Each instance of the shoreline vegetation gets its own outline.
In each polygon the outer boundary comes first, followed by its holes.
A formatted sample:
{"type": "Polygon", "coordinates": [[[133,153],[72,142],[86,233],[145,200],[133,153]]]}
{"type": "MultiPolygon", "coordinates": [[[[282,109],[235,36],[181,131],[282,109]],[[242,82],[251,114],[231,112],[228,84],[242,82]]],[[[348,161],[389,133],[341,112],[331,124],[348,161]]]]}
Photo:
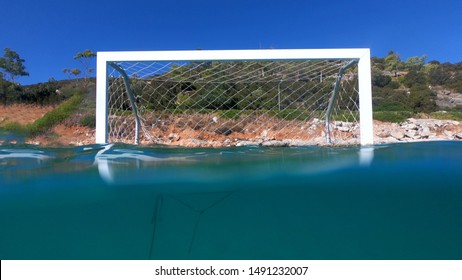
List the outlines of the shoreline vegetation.
{"type": "MultiPolygon", "coordinates": [[[[437,61],[426,62],[426,56],[414,56],[403,62],[395,52],[391,51],[385,58],[371,58],[372,74],[372,86],[374,121],[374,140],[375,144],[399,142],[443,140],[462,140],[462,63],[441,63],[437,61]]],[[[14,144],[19,141],[2,139],[2,133],[7,132],[24,136],[24,143],[49,146],[86,145],[95,143],[95,78],[83,77],[79,79],[75,70],[75,79],[57,81],[52,78],[47,82],[34,85],[22,86],[13,80],[6,80],[7,75],[0,71],[0,145],[9,143],[14,144]]],[[[177,124],[192,121],[197,113],[168,115],[165,120],[168,125],[158,128],[152,124],[152,130],[160,130],[154,135],[160,135],[155,140],[141,136],[141,144],[160,144],[193,147],[214,147],[252,145],[276,146],[325,145],[324,125],[322,120],[314,119],[304,123],[297,124],[298,128],[292,128],[291,136],[285,140],[278,136],[278,128],[270,120],[269,129],[254,130],[250,133],[226,129],[226,125],[234,121],[234,117],[224,116],[234,114],[231,108],[223,112],[223,116],[206,116],[215,122],[209,130],[185,129],[177,124]],[[307,134],[304,138],[298,137],[302,134],[307,134]]],[[[341,136],[334,144],[343,145],[357,144],[360,130],[349,122],[335,122],[333,130],[341,136]]],[[[29,74],[22,67],[22,72],[15,75],[29,74]]],[[[177,98],[182,96],[180,91],[177,98]]],[[[127,143],[133,142],[127,139],[127,143]]]]}

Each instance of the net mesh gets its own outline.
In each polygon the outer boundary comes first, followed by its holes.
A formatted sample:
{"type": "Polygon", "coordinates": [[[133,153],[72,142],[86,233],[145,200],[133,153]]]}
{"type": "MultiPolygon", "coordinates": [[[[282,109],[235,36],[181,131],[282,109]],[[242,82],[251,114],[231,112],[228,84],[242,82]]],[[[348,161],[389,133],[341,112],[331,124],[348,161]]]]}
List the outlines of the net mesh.
{"type": "Polygon", "coordinates": [[[119,62],[109,67],[108,76],[108,138],[109,142],[120,142],[133,143],[139,134],[139,142],[145,144],[151,143],[187,146],[280,145],[309,145],[326,143],[326,132],[330,136],[332,144],[359,144],[359,108],[357,66],[349,67],[339,80],[339,90],[332,107],[329,125],[330,131],[326,130],[326,114],[341,69],[352,62],[341,60],[296,60],[294,61],[180,61],[170,62],[119,62]],[[139,124],[139,133],[136,128],[137,120],[139,124]]]}

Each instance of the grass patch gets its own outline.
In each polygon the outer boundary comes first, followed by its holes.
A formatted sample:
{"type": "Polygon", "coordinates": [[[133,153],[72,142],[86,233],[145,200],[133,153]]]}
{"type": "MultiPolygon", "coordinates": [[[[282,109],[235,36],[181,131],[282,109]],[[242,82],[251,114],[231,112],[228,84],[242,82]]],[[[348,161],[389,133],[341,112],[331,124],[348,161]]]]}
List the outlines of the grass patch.
{"type": "Polygon", "coordinates": [[[241,110],[230,109],[228,110],[223,110],[218,112],[219,116],[224,119],[232,119],[234,120],[239,119],[242,112],[241,110]]]}
{"type": "Polygon", "coordinates": [[[27,130],[26,126],[20,124],[16,122],[8,122],[2,126],[3,130],[10,132],[12,132],[20,134],[27,134],[27,130]]]}
{"type": "Polygon", "coordinates": [[[399,123],[403,122],[409,118],[413,117],[413,113],[409,111],[376,111],[374,112],[373,113],[373,119],[376,120],[386,122],[399,123]]]}
{"type": "Polygon", "coordinates": [[[443,111],[437,111],[439,112],[434,112],[429,114],[430,118],[438,119],[443,120],[451,120],[462,121],[462,112],[450,111],[449,112],[443,111]]]}
{"type": "MultiPolygon", "coordinates": [[[[359,112],[355,111],[356,112],[344,111],[339,111],[334,114],[331,115],[331,120],[336,121],[352,122],[356,122],[360,120],[359,112]]],[[[323,119],[326,117],[320,117],[323,119]]]]}
{"type": "Polygon", "coordinates": [[[80,92],[76,92],[76,94],[71,97],[61,105],[45,114],[43,117],[37,120],[33,124],[24,125],[14,122],[7,123],[2,127],[7,131],[25,135],[27,137],[33,137],[44,133],[54,126],[62,122],[77,110],[79,104],[83,101],[83,97],[80,92]]]}
{"type": "Polygon", "coordinates": [[[41,118],[35,121],[35,122],[28,126],[28,135],[35,136],[45,132],[52,127],[60,123],[70,116],[74,112],[75,112],[78,106],[82,101],[83,97],[80,93],[76,95],[72,96],[69,100],[65,101],[62,105],[51,111],[47,113],[41,118]]]}
{"type": "Polygon", "coordinates": [[[303,121],[310,117],[310,112],[306,110],[300,109],[283,109],[281,110],[269,110],[265,112],[269,115],[277,117],[288,121],[293,120],[298,120],[303,121]]]}

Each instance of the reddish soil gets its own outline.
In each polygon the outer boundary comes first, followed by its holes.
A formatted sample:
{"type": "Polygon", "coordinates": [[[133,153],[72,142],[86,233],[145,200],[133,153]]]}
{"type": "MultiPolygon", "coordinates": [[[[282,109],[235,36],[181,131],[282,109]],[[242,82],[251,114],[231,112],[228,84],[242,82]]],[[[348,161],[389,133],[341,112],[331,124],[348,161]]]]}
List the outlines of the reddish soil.
{"type": "Polygon", "coordinates": [[[30,105],[15,104],[7,106],[0,106],[0,125],[4,123],[11,122],[16,122],[20,124],[27,124],[32,123],[36,120],[40,118],[44,115],[49,111],[50,111],[55,107],[51,106],[40,106],[30,105]]]}
{"type": "MultiPolygon", "coordinates": [[[[150,121],[144,120],[151,136],[141,132],[140,137],[141,144],[152,144],[152,143],[193,147],[212,147],[233,146],[246,141],[263,145],[267,142],[278,141],[291,145],[321,145],[325,143],[324,124],[322,120],[314,120],[310,122],[298,122],[293,123],[260,116],[258,118],[252,117],[236,120],[215,119],[213,115],[171,115],[158,118],[151,117],[150,121]]],[[[374,121],[375,143],[381,143],[436,140],[462,140],[462,122],[434,120],[428,119],[409,119],[406,123],[399,124],[374,121]]],[[[43,135],[27,140],[27,143],[41,145],[61,146],[74,145],[86,145],[95,143],[95,129],[86,127],[71,125],[71,121],[56,126],[43,135]]],[[[16,122],[22,124],[29,124],[41,117],[47,112],[54,108],[50,106],[12,105],[10,106],[0,106],[0,127],[10,122],[16,122]]],[[[343,145],[358,144],[359,129],[355,127],[345,127],[349,124],[341,124],[333,128],[334,138],[341,140],[338,144],[343,145]]],[[[133,143],[133,132],[128,129],[130,120],[124,117],[117,117],[119,121],[119,135],[125,135],[120,138],[109,140],[133,143]]],[[[5,140],[0,139],[0,144],[5,140]]]]}
{"type": "Polygon", "coordinates": [[[69,127],[62,124],[59,124],[46,134],[27,140],[27,143],[32,144],[41,145],[62,146],[71,145],[76,146],[94,144],[95,142],[94,129],[86,127],[78,126],[73,126],[69,127]]]}
{"type": "MultiPolygon", "coordinates": [[[[27,143],[33,144],[52,145],[80,145],[93,144],[95,143],[94,130],[87,127],[75,126],[67,126],[60,124],[44,135],[39,136],[32,139],[28,139],[27,143]]],[[[42,106],[17,104],[6,106],[0,106],[0,127],[8,123],[15,122],[23,125],[32,123],[43,116],[54,108],[53,106],[42,106]]]]}

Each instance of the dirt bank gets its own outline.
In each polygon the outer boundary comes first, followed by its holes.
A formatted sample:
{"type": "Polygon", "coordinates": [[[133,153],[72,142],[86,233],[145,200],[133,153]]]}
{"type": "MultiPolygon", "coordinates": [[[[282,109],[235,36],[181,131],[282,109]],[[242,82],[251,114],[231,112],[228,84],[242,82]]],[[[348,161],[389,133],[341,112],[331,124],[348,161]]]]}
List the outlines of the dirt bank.
{"type": "Polygon", "coordinates": [[[0,124],[8,122],[15,122],[23,125],[26,124],[32,123],[36,120],[42,117],[49,111],[50,111],[55,107],[51,106],[40,106],[32,105],[15,104],[7,106],[0,105],[0,124]]]}
{"type": "MultiPolygon", "coordinates": [[[[153,125],[150,133],[156,137],[149,139],[145,136],[141,135],[141,144],[147,144],[154,143],[177,146],[196,147],[214,147],[252,145],[275,146],[325,145],[324,121],[315,119],[299,127],[289,129],[280,121],[271,127],[275,129],[262,129],[258,130],[254,128],[255,124],[242,124],[240,130],[224,129],[228,127],[215,120],[211,120],[214,124],[208,130],[196,129],[184,125],[188,121],[181,117],[177,116],[167,121],[164,126],[153,125]]],[[[374,140],[375,144],[402,142],[444,140],[462,140],[462,122],[450,120],[422,119],[411,119],[400,124],[374,121],[374,140]]],[[[63,145],[86,145],[95,143],[95,132],[94,128],[59,124],[43,135],[27,140],[29,144],[58,146],[63,145]]],[[[47,112],[54,108],[49,106],[12,105],[10,106],[0,106],[0,126],[10,122],[17,122],[21,124],[29,124],[41,117],[47,112]]],[[[334,143],[340,145],[359,144],[359,128],[351,123],[337,122],[331,127],[335,136],[334,143]]],[[[132,143],[134,139],[127,139],[126,143],[132,143]]],[[[194,118],[190,117],[189,122],[194,118]]]]}

